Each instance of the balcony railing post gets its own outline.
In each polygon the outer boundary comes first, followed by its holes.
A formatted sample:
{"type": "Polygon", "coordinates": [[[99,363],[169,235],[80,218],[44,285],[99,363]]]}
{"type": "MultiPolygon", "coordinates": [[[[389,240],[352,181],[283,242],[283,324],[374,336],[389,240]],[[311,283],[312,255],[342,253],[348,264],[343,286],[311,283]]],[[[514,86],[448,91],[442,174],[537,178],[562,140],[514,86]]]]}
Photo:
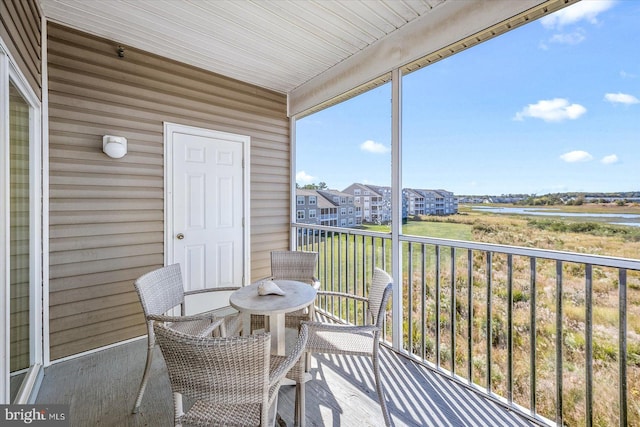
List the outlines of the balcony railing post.
{"type": "Polygon", "coordinates": [[[440,312],[441,308],[440,291],[440,246],[436,245],[435,248],[435,315],[435,358],[436,366],[440,369],[440,337],[441,333],[440,328],[440,312]]]}
{"type": "Polygon", "coordinates": [[[454,376],[456,371],[455,361],[456,339],[456,268],[456,251],[455,247],[450,247],[451,261],[451,291],[450,314],[450,337],[451,347],[450,351],[451,365],[451,372],[454,376]]]}
{"type": "Polygon", "coordinates": [[[592,275],[592,265],[588,263],[585,267],[585,357],[586,361],[585,378],[586,385],[585,402],[585,407],[586,427],[591,427],[593,420],[593,335],[593,323],[592,294],[593,290],[592,275]]]}
{"type": "Polygon", "coordinates": [[[536,349],[537,336],[536,327],[537,318],[536,313],[536,258],[531,256],[530,261],[530,397],[531,415],[536,415],[536,349]]]}
{"type": "Polygon", "coordinates": [[[467,331],[467,335],[468,367],[467,365],[468,373],[468,379],[469,383],[473,383],[473,318],[474,314],[473,305],[473,251],[469,248],[467,251],[467,285],[468,289],[467,302],[468,308],[467,331]]]}
{"type": "Polygon", "coordinates": [[[556,357],[556,424],[562,426],[563,424],[563,322],[563,262],[557,259],[556,264],[556,337],[555,343],[556,357]]]}
{"type": "Polygon", "coordinates": [[[628,413],[627,402],[628,404],[627,395],[627,273],[626,269],[619,269],[619,311],[620,315],[619,322],[619,384],[620,426],[627,426],[627,419],[628,413]]]}
{"type": "Polygon", "coordinates": [[[422,244],[421,247],[421,314],[421,356],[422,360],[426,359],[425,341],[426,331],[426,300],[427,296],[426,287],[426,245],[422,244]]]}
{"type": "Polygon", "coordinates": [[[508,253],[507,260],[507,337],[507,399],[511,404],[513,401],[513,255],[508,253]]]}
{"type": "Polygon", "coordinates": [[[488,251],[486,253],[486,273],[487,291],[486,296],[487,300],[486,317],[486,388],[488,393],[491,393],[492,388],[491,379],[492,369],[491,365],[492,357],[492,252],[488,251]]]}
{"type": "Polygon", "coordinates": [[[408,333],[408,351],[414,354],[413,341],[413,324],[412,320],[413,314],[413,288],[412,284],[413,272],[413,245],[410,241],[408,245],[407,276],[408,276],[407,285],[408,300],[407,303],[407,315],[408,319],[407,323],[408,333]]]}

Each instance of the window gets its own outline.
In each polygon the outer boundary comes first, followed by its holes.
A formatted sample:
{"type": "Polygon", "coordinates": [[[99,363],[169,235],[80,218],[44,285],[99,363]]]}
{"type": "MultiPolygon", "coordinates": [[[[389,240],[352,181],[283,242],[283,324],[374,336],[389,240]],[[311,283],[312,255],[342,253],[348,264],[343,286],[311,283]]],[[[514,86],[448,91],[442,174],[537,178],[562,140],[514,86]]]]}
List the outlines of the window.
{"type": "Polygon", "coordinates": [[[316,210],[314,209],[310,209],[308,213],[309,213],[309,219],[315,219],[316,217],[316,210]]]}
{"type": "Polygon", "coordinates": [[[354,195],[358,196],[361,195],[361,190],[359,189],[355,189],[354,191],[354,195]]]}
{"type": "Polygon", "coordinates": [[[309,202],[308,200],[309,205],[316,205],[316,196],[309,196],[309,202]]]}
{"type": "Polygon", "coordinates": [[[345,209],[347,208],[341,208],[340,213],[340,214],[344,216],[345,215],[346,215],[347,210],[345,209]]]}
{"type": "Polygon", "coordinates": [[[305,211],[303,210],[298,210],[297,213],[297,219],[300,220],[304,220],[305,218],[305,211]]]}
{"type": "MultiPolygon", "coordinates": [[[[4,220],[0,228],[0,256],[2,260],[4,278],[0,281],[8,298],[7,304],[0,307],[0,317],[9,321],[2,323],[0,334],[7,339],[0,340],[0,359],[7,361],[0,373],[1,383],[7,385],[10,396],[16,396],[21,385],[25,387],[22,399],[32,390],[28,381],[23,384],[19,375],[9,379],[10,373],[26,372],[25,378],[36,378],[43,362],[42,341],[42,329],[39,318],[42,313],[40,292],[46,288],[42,287],[42,259],[40,231],[43,226],[41,214],[42,198],[41,174],[47,174],[46,166],[41,162],[39,154],[42,150],[40,124],[41,113],[39,100],[17,67],[5,53],[0,42],[0,128],[7,131],[0,139],[0,185],[4,188],[0,193],[0,215],[4,220]]],[[[4,389],[0,394],[4,398],[4,389]]]]}
{"type": "Polygon", "coordinates": [[[353,207],[349,207],[348,209],[348,213],[349,215],[353,215],[354,211],[353,207]]]}
{"type": "Polygon", "coordinates": [[[297,205],[304,205],[305,203],[305,196],[297,196],[296,201],[297,199],[297,205]]]}

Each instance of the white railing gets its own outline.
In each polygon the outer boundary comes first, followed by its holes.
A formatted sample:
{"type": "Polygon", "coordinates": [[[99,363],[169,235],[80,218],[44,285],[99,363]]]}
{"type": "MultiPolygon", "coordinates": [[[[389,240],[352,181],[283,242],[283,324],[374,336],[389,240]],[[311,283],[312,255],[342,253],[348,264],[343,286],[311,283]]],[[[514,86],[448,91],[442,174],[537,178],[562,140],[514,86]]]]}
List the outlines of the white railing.
{"type": "MultiPolygon", "coordinates": [[[[541,424],[574,425],[638,425],[640,421],[636,396],[640,391],[640,325],[627,323],[628,304],[640,305],[640,260],[590,255],[530,248],[401,235],[399,247],[393,249],[390,234],[333,227],[314,227],[293,224],[299,230],[298,249],[319,252],[318,276],[327,290],[367,293],[366,284],[375,266],[391,271],[392,250],[400,250],[402,264],[402,347],[397,350],[512,409],[541,424]]],[[[358,306],[341,307],[336,301],[319,299],[317,303],[319,310],[350,323],[362,322],[363,308],[358,306]]],[[[388,325],[384,338],[390,342],[392,327],[388,325]]]]}

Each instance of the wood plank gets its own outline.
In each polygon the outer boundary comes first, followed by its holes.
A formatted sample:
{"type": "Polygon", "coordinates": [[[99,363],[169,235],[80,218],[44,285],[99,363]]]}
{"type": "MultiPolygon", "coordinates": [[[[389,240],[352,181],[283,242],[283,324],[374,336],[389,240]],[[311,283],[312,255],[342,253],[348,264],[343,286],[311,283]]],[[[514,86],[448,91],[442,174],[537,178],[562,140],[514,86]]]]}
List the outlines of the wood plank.
{"type": "Polygon", "coordinates": [[[129,339],[139,337],[147,333],[144,324],[135,324],[132,320],[129,327],[111,330],[99,335],[82,336],[74,338],[73,341],[51,346],[51,359],[56,359],[72,355],[81,352],[113,344],[124,339],[129,339]]]}
{"type": "Polygon", "coordinates": [[[57,319],[51,323],[51,327],[60,332],[77,328],[81,325],[86,325],[107,322],[111,322],[114,316],[118,317],[139,316],[139,323],[144,323],[144,317],[136,292],[130,292],[126,294],[113,295],[109,297],[105,297],[98,301],[94,299],[80,302],[70,303],[56,307],[55,313],[51,314],[57,319]]]}
{"type": "Polygon", "coordinates": [[[137,276],[134,276],[127,280],[108,284],[108,286],[104,286],[101,284],[68,290],[53,292],[50,293],[50,302],[51,306],[66,304],[73,302],[83,301],[92,299],[96,299],[100,300],[105,297],[134,291],[134,281],[137,276]]]}
{"type": "Polygon", "coordinates": [[[91,262],[101,261],[121,257],[131,257],[159,253],[163,253],[163,242],[152,242],[154,243],[143,244],[125,245],[106,247],[93,247],[84,249],[60,251],[51,253],[50,258],[51,262],[58,265],[73,263],[79,264],[81,263],[86,265],[91,262]]]}
{"type": "MultiPolygon", "coordinates": [[[[126,281],[132,283],[138,277],[146,273],[164,265],[162,257],[157,257],[156,264],[150,264],[145,260],[137,265],[132,265],[112,271],[109,270],[80,276],[53,278],[50,281],[50,287],[52,295],[58,292],[67,292],[71,294],[77,290],[85,289],[88,287],[96,287],[90,291],[94,293],[96,298],[100,298],[110,288],[111,284],[126,281]],[[100,288],[101,291],[95,290],[100,288]]],[[[63,304],[70,299],[61,299],[58,303],[63,304]]]]}
{"type": "Polygon", "coordinates": [[[108,234],[97,239],[95,234],[91,236],[67,238],[65,239],[56,239],[55,245],[50,246],[50,252],[53,253],[63,251],[71,251],[91,249],[134,245],[163,243],[164,233],[158,232],[153,232],[145,233],[137,232],[132,233],[108,234]]]}
{"type": "Polygon", "coordinates": [[[148,265],[157,264],[157,258],[163,256],[162,250],[160,252],[134,256],[127,256],[101,260],[95,261],[87,261],[75,263],[63,264],[52,264],[50,272],[50,277],[55,279],[60,278],[68,278],[82,276],[99,272],[111,272],[115,270],[138,267],[148,263],[148,265]]]}
{"type": "Polygon", "coordinates": [[[215,92],[210,89],[215,86],[222,88],[224,94],[231,97],[236,96],[244,101],[249,99],[253,105],[262,106],[272,111],[283,111],[282,106],[286,103],[285,96],[279,93],[203,70],[132,48],[126,48],[125,58],[118,58],[115,51],[115,47],[113,42],[96,37],[88,37],[84,34],[53,24],[49,24],[49,48],[53,54],[60,52],[67,56],[79,58],[86,56],[86,52],[92,52],[86,63],[88,67],[99,66],[108,68],[112,71],[122,70],[127,77],[134,78],[150,76],[158,84],[164,82],[175,82],[176,86],[191,88],[204,94],[215,92]]]}

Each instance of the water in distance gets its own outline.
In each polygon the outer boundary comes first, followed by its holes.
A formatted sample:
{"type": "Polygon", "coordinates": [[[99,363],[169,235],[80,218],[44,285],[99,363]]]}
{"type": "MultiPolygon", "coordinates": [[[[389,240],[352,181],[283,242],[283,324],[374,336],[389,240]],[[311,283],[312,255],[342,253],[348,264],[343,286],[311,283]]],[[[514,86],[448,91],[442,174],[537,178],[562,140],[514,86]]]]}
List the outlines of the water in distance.
{"type": "Polygon", "coordinates": [[[595,219],[612,219],[605,221],[611,224],[631,226],[640,226],[640,214],[608,213],[587,213],[565,212],[558,209],[548,208],[533,208],[511,207],[497,207],[473,206],[472,209],[477,211],[504,214],[540,216],[571,217],[579,217],[595,219]]]}

